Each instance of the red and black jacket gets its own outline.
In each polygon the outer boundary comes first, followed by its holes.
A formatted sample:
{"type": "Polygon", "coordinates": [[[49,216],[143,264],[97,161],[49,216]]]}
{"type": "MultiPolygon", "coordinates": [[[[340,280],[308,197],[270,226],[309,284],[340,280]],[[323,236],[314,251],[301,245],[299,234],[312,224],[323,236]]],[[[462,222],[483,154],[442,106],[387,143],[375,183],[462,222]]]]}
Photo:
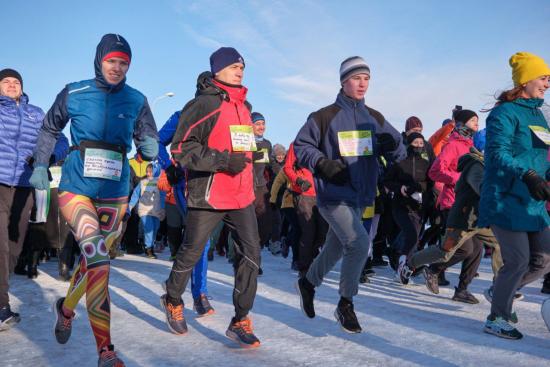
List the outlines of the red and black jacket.
{"type": "MultiPolygon", "coordinates": [[[[247,88],[243,86],[239,87],[227,85],[215,80],[209,80],[197,93],[196,98],[187,103],[180,116],[177,129],[172,141],[171,152],[173,156],[187,171],[187,193],[188,207],[221,210],[238,209],[246,207],[254,201],[253,178],[253,171],[252,164],[248,163],[243,171],[235,175],[231,175],[226,172],[230,153],[232,149],[230,130],[230,125],[252,125],[250,113],[251,107],[246,101],[247,88]]],[[[246,152],[247,157],[252,160],[252,152],[246,152]]]]}

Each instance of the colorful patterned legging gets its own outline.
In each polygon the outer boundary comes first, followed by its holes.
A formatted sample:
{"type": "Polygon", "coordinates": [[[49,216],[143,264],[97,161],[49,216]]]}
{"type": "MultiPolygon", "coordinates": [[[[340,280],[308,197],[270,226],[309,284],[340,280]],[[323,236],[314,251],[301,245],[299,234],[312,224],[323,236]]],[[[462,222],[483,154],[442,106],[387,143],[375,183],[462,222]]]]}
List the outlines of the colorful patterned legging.
{"type": "Polygon", "coordinates": [[[108,251],[118,236],[121,219],[127,208],[127,197],[108,199],[92,199],[88,197],[67,192],[60,192],[59,197],[59,207],[61,212],[71,228],[82,252],[77,268],[74,270],[69,289],[63,305],[64,312],[73,311],[81,298],[86,292],[86,303],[89,319],[96,341],[98,351],[111,344],[110,335],[110,301],[108,289],[110,262],[108,251]]]}

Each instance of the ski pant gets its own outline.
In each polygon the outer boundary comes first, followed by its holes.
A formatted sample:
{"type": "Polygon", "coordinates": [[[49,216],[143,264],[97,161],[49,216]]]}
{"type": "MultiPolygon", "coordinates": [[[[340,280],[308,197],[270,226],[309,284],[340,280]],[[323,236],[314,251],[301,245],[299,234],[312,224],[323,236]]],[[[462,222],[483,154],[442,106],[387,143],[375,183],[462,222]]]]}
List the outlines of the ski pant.
{"type": "Polygon", "coordinates": [[[144,237],[144,243],[146,248],[151,249],[154,247],[155,238],[160,225],[160,221],[158,217],[147,215],[140,217],[140,221],[143,229],[144,237]]]}
{"type": "Polygon", "coordinates": [[[351,300],[358,292],[359,279],[368,254],[369,236],[362,223],[362,208],[355,207],[344,204],[320,206],[319,211],[329,225],[329,229],[322,249],[311,265],[306,275],[307,279],[316,287],[321,285],[326,274],[331,271],[338,261],[343,257],[340,274],[339,294],[343,297],[351,300]]]}
{"type": "Polygon", "coordinates": [[[319,249],[325,241],[328,228],[327,222],[323,218],[319,212],[316,201],[316,197],[312,196],[298,195],[294,195],[294,204],[300,229],[299,252],[299,270],[306,272],[314,259],[319,254],[319,249]]]}
{"type": "Polygon", "coordinates": [[[0,184],[0,308],[7,306],[9,303],[9,275],[13,272],[22,248],[27,229],[33,203],[32,194],[32,189],[25,187],[12,187],[0,184]]]}
{"type": "Polygon", "coordinates": [[[274,208],[276,209],[271,208],[272,226],[271,236],[271,240],[272,242],[276,242],[281,240],[282,225],[283,223],[282,218],[282,214],[279,208],[274,208]]]}
{"type": "Polygon", "coordinates": [[[206,245],[199,260],[194,267],[192,272],[191,279],[191,287],[192,295],[194,299],[199,299],[201,294],[208,295],[207,284],[208,257],[208,252],[211,244],[210,240],[207,240],[206,245]]]}
{"type": "Polygon", "coordinates": [[[175,256],[183,240],[183,235],[182,237],[184,222],[184,218],[175,204],[166,203],[165,207],[166,213],[167,235],[168,242],[170,250],[172,256],[175,256]]]}
{"type": "Polygon", "coordinates": [[[119,229],[122,218],[127,209],[127,197],[108,199],[92,199],[88,197],[68,192],[60,192],[59,197],[59,206],[62,214],[71,228],[81,250],[81,254],[77,268],[73,272],[68,292],[63,304],[63,310],[65,314],[73,312],[82,296],[86,293],[86,305],[89,319],[96,342],[98,351],[111,344],[110,325],[110,299],[108,289],[109,274],[110,268],[109,249],[114,243],[119,234],[119,229]]]}
{"type": "Polygon", "coordinates": [[[456,252],[459,249],[467,242],[473,238],[493,248],[492,255],[492,269],[495,277],[502,266],[502,259],[500,251],[500,247],[492,231],[488,228],[476,228],[471,230],[467,230],[448,228],[446,231],[445,236],[442,242],[442,246],[436,245],[430,246],[414,254],[408,261],[409,265],[414,268],[418,268],[424,265],[428,265],[436,263],[445,263],[449,262],[456,252]]]}
{"type": "Polygon", "coordinates": [[[503,265],[495,279],[491,309],[491,314],[509,320],[512,312],[513,297],[518,289],[540,278],[550,271],[550,226],[538,232],[518,232],[507,230],[493,224],[491,227],[500,245],[504,265],[503,265]]]}
{"type": "Polygon", "coordinates": [[[289,229],[286,236],[286,241],[290,246],[292,250],[292,262],[299,262],[299,239],[301,235],[299,223],[297,215],[295,208],[283,208],[281,210],[285,219],[289,224],[289,229]]]}
{"type": "Polygon", "coordinates": [[[255,193],[255,199],[254,204],[257,221],[257,225],[259,233],[259,242],[262,248],[268,243],[271,236],[272,228],[272,212],[271,208],[269,204],[269,197],[270,193],[266,186],[257,186],[254,191],[255,193]]]}
{"type": "Polygon", "coordinates": [[[421,216],[419,212],[400,206],[394,206],[392,210],[394,219],[401,230],[395,242],[395,250],[400,255],[405,255],[409,256],[416,250],[419,238],[422,222],[421,216]]]}
{"type": "Polygon", "coordinates": [[[166,285],[168,298],[179,300],[184,292],[193,269],[203,253],[209,236],[222,219],[230,228],[235,238],[235,256],[234,265],[235,279],[233,296],[236,318],[240,319],[244,318],[252,307],[256,293],[260,254],[259,238],[254,206],[252,204],[245,208],[230,210],[214,210],[189,208],[186,222],[187,228],[183,245],[179,249],[166,285]]]}

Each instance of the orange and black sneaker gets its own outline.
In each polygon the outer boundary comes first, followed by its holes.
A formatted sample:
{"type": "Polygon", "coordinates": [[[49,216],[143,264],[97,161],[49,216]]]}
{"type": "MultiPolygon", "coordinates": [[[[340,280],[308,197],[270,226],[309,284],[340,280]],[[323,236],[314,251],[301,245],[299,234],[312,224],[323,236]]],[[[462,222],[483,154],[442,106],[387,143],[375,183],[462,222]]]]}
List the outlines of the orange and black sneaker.
{"type": "Polygon", "coordinates": [[[177,303],[173,303],[166,298],[168,298],[167,294],[163,294],[160,299],[161,306],[165,313],[167,324],[170,330],[175,334],[180,335],[184,335],[188,332],[186,321],[183,314],[184,305],[181,300],[177,303]]]}
{"type": "Polygon", "coordinates": [[[201,294],[199,298],[195,299],[194,300],[194,309],[197,313],[199,317],[201,317],[211,315],[215,313],[214,309],[211,305],[206,294],[201,294]]]}
{"type": "Polygon", "coordinates": [[[98,362],[98,367],[125,367],[124,362],[119,358],[118,358],[113,345],[109,345],[106,347],[104,347],[100,350],[98,362]]]}
{"type": "Polygon", "coordinates": [[[230,324],[226,332],[226,336],[240,344],[241,347],[246,348],[256,348],[260,346],[260,342],[258,338],[254,335],[252,327],[252,321],[247,316],[239,321],[235,318],[232,319],[230,324]]]}

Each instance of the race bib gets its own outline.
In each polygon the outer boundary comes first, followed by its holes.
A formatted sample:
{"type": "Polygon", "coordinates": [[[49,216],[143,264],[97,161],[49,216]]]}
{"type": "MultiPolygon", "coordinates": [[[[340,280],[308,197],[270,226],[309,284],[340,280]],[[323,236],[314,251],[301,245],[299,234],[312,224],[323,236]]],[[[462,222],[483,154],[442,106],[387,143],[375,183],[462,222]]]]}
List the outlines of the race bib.
{"type": "Polygon", "coordinates": [[[230,125],[230,131],[232,147],[232,150],[236,152],[241,152],[256,151],[257,148],[254,135],[252,126],[246,125],[230,125]]]}
{"type": "Polygon", "coordinates": [[[550,133],[547,128],[541,126],[531,125],[529,127],[534,134],[547,145],[550,145],[550,133]]]}
{"type": "Polygon", "coordinates": [[[338,132],[338,139],[340,155],[344,157],[363,156],[369,156],[373,154],[372,143],[372,132],[369,130],[358,130],[353,131],[344,131],[338,132]]]}
{"type": "Polygon", "coordinates": [[[110,150],[91,148],[85,148],[84,167],[84,177],[88,177],[99,178],[117,181],[120,181],[123,161],[123,157],[122,153],[116,152],[110,150]]]}
{"type": "Polygon", "coordinates": [[[269,157],[269,152],[267,148],[263,148],[258,151],[263,154],[261,158],[255,160],[254,163],[268,163],[270,162],[269,157]]]}
{"type": "Polygon", "coordinates": [[[50,188],[58,188],[60,183],[61,177],[61,173],[62,171],[60,166],[53,166],[49,168],[52,177],[52,181],[50,183],[50,188]]]}

